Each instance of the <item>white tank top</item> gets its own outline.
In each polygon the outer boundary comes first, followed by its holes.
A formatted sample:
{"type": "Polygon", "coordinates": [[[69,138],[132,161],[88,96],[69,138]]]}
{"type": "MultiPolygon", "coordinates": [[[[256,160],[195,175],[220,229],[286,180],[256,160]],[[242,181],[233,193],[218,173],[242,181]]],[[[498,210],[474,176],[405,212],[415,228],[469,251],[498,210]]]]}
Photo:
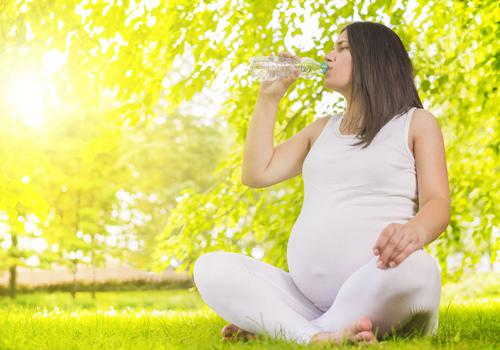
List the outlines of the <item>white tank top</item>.
{"type": "MultiPolygon", "coordinates": [[[[356,269],[367,262],[373,257],[372,248],[384,227],[391,223],[405,223],[415,216],[418,208],[418,198],[415,160],[408,146],[409,130],[411,118],[416,107],[411,107],[408,112],[397,115],[384,125],[366,149],[350,145],[360,140],[354,135],[341,135],[339,128],[342,116],[338,115],[331,116],[309,151],[303,163],[302,173],[304,186],[304,197],[300,214],[293,226],[287,248],[288,267],[292,277],[296,276],[298,282],[304,281],[303,274],[315,275],[320,281],[324,281],[324,286],[297,286],[320,307],[331,305],[332,300],[317,300],[324,292],[318,294],[318,288],[331,288],[339,285],[356,269]]],[[[337,290],[331,290],[332,298],[337,294],[337,290]]]]}

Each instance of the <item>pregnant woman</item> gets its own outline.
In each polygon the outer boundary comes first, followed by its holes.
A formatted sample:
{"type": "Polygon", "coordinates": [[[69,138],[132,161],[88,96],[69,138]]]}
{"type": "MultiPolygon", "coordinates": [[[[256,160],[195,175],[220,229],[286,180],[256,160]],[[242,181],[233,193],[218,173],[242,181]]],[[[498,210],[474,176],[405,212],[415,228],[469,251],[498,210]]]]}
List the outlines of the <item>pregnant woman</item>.
{"type": "MultiPolygon", "coordinates": [[[[336,44],[325,57],[329,67],[324,79],[324,86],[343,95],[348,103],[342,114],[321,116],[276,148],[273,143],[273,132],[279,102],[298,75],[297,70],[279,81],[262,81],[255,109],[246,138],[241,181],[248,186],[260,189],[303,174],[304,198],[300,214],[293,226],[287,247],[288,272],[243,254],[219,251],[205,253],[196,260],[194,267],[194,281],[205,303],[230,324],[222,329],[223,336],[255,338],[255,334],[266,334],[302,343],[375,342],[395,333],[406,335],[433,335],[437,332],[441,285],[440,265],[422,247],[436,239],[447,227],[450,217],[450,202],[443,136],[437,118],[423,108],[414,83],[412,64],[405,48],[397,34],[382,24],[370,22],[354,22],[342,29],[336,44]]],[[[289,53],[279,53],[288,57],[297,57],[289,53]]]]}

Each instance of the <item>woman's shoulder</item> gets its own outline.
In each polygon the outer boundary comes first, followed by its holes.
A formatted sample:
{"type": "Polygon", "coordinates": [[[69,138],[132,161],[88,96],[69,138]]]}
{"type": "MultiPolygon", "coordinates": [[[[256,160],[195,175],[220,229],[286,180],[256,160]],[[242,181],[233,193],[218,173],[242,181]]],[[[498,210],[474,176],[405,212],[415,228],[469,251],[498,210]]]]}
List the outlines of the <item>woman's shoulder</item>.
{"type": "Polygon", "coordinates": [[[310,125],[310,144],[312,145],[316,140],[330,121],[338,115],[334,114],[330,114],[326,113],[314,120],[310,125]]]}
{"type": "Polygon", "coordinates": [[[432,138],[440,138],[442,134],[440,123],[438,119],[434,114],[427,110],[422,108],[417,108],[413,113],[410,124],[410,137],[416,144],[420,142],[424,143],[431,141],[432,138]]]}
{"type": "Polygon", "coordinates": [[[325,113],[314,121],[313,122],[315,125],[316,123],[316,129],[320,129],[320,131],[331,121],[332,121],[340,116],[340,114],[332,113],[325,113]]]}
{"type": "Polygon", "coordinates": [[[325,113],[316,120],[320,124],[326,124],[328,121],[336,119],[340,117],[342,115],[339,113],[325,113]]]}
{"type": "Polygon", "coordinates": [[[436,118],[433,113],[423,108],[415,108],[415,111],[413,112],[415,117],[425,120],[436,119],[436,118]]]}
{"type": "Polygon", "coordinates": [[[415,135],[421,134],[426,132],[430,128],[434,128],[439,126],[439,122],[435,115],[428,110],[421,108],[416,108],[413,113],[411,124],[411,129],[414,131],[415,135]]]}

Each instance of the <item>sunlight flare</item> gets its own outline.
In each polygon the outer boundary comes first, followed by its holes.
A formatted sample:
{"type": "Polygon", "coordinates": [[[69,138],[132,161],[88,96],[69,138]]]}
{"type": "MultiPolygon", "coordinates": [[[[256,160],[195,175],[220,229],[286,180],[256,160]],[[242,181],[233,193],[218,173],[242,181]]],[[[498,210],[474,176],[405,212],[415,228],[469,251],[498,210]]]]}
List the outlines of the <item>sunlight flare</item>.
{"type": "Polygon", "coordinates": [[[14,76],[11,80],[9,86],[7,99],[14,108],[15,110],[15,118],[17,118],[23,123],[30,126],[39,127],[43,127],[43,118],[42,114],[43,100],[43,87],[41,79],[37,75],[27,72],[23,72],[14,76]]]}

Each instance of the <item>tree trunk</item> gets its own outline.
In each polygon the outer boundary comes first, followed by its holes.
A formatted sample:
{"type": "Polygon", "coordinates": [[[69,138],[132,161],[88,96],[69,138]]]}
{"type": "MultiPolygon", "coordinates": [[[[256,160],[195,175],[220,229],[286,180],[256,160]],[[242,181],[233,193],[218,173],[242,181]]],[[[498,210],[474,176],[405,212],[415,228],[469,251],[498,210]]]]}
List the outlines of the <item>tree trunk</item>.
{"type": "MultiPolygon", "coordinates": [[[[10,275],[9,276],[9,295],[13,300],[16,296],[17,274],[17,266],[16,264],[9,266],[9,271],[10,275]]],[[[17,235],[13,235],[11,236],[12,242],[12,247],[17,248],[18,242],[17,235]]]]}
{"type": "Polygon", "coordinates": [[[16,296],[16,286],[17,270],[16,272],[17,265],[11,265],[9,269],[10,273],[9,282],[9,295],[13,300],[16,296]]]}
{"type": "Polygon", "coordinates": [[[95,266],[93,266],[93,275],[92,288],[91,292],[92,298],[94,301],[96,298],[96,275],[95,266]]]}
{"type": "Polygon", "coordinates": [[[77,265],[77,261],[74,261],[73,278],[73,283],[71,293],[73,301],[74,300],[76,299],[76,283],[77,265]]]}

